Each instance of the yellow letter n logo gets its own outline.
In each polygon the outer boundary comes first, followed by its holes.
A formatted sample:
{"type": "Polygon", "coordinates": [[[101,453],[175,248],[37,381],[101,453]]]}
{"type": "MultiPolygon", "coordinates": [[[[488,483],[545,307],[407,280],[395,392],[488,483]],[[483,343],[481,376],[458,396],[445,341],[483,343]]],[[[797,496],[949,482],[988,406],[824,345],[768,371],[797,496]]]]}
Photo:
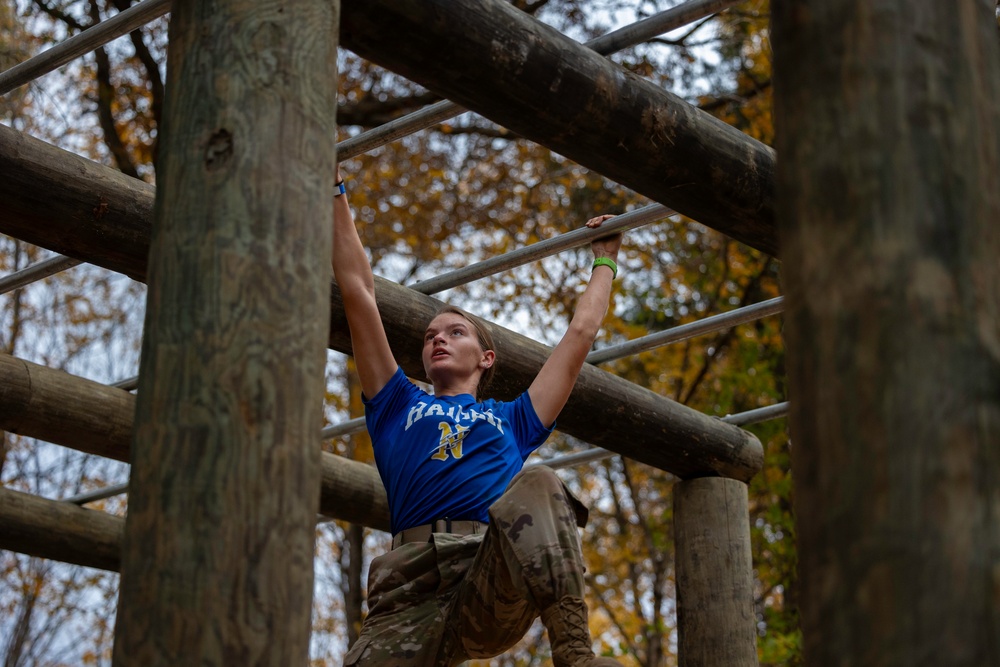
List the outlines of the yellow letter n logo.
{"type": "Polygon", "coordinates": [[[462,442],[471,427],[457,424],[453,426],[447,422],[440,422],[439,427],[441,434],[440,440],[435,452],[431,457],[434,460],[444,461],[448,459],[449,453],[456,459],[462,458],[462,442]]]}

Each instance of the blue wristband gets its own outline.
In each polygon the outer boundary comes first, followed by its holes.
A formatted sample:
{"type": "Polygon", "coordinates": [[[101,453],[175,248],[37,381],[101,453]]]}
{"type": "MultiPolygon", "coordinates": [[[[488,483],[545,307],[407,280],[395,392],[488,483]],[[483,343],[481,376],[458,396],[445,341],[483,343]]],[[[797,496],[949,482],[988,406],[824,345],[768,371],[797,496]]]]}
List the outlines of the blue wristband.
{"type": "Polygon", "coordinates": [[[334,184],[340,190],[333,196],[337,197],[346,194],[346,189],[343,180],[342,180],[334,184]]]}

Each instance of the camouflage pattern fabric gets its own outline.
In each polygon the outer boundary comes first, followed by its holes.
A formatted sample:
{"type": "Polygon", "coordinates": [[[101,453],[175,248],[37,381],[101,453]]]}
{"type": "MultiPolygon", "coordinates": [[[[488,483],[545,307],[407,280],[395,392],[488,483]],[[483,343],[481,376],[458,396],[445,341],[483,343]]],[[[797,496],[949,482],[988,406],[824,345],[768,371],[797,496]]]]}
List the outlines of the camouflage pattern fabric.
{"type": "Polygon", "coordinates": [[[587,511],[548,467],[532,467],[516,475],[501,498],[489,509],[491,521],[485,535],[461,536],[436,532],[428,543],[408,543],[373,560],[369,576],[369,612],[358,639],[345,658],[345,664],[396,667],[454,666],[470,658],[488,658],[506,651],[522,637],[538,614],[566,597],[583,598],[584,570],[578,526],[585,526],[587,511]]]}

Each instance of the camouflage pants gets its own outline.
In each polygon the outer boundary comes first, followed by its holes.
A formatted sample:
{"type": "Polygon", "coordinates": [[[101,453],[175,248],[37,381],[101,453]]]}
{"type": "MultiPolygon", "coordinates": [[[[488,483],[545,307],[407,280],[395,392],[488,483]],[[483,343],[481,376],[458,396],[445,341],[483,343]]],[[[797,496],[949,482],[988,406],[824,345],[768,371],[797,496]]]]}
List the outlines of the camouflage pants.
{"type": "Polygon", "coordinates": [[[369,612],[358,639],[345,658],[345,665],[376,665],[388,667],[454,665],[471,658],[487,658],[498,655],[519,641],[539,613],[565,596],[584,597],[584,571],[578,526],[585,525],[587,511],[549,468],[533,467],[519,473],[489,511],[491,521],[485,535],[463,536],[435,533],[430,542],[405,544],[373,560],[369,576],[369,612]]]}

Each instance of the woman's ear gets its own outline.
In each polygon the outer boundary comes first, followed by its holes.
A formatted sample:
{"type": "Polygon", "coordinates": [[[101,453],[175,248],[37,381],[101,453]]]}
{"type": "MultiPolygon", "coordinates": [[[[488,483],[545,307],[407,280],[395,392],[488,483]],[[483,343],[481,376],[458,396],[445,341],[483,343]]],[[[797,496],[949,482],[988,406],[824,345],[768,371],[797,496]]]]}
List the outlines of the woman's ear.
{"type": "Polygon", "coordinates": [[[483,354],[483,356],[479,364],[479,367],[485,370],[493,365],[495,361],[495,354],[493,350],[486,350],[483,354]]]}

